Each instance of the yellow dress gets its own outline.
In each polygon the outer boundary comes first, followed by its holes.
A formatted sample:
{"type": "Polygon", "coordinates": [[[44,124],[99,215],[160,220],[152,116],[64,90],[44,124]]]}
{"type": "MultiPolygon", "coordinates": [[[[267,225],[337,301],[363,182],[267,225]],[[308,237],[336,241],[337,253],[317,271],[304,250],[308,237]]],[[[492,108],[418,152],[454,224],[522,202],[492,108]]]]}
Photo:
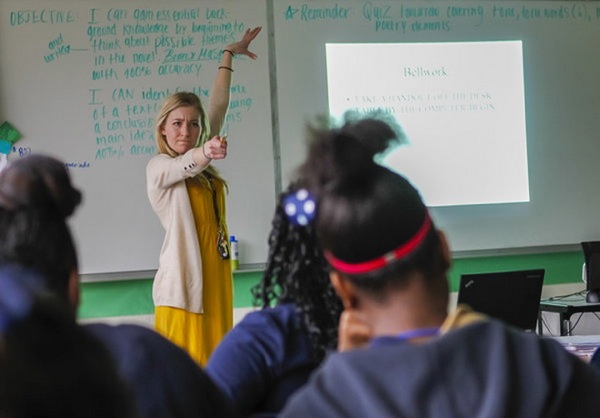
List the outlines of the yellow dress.
{"type": "MultiPolygon", "coordinates": [[[[177,308],[165,306],[157,306],[155,312],[155,329],[188,352],[200,365],[204,366],[212,352],[223,337],[233,327],[233,295],[232,272],[230,260],[222,260],[217,251],[217,242],[218,226],[214,208],[212,190],[206,185],[195,178],[185,180],[193,212],[200,248],[202,260],[204,313],[200,314],[190,312],[177,308]]],[[[218,211],[224,227],[225,238],[229,239],[225,225],[225,199],[223,183],[214,178],[213,183],[215,185],[218,211]]]]}

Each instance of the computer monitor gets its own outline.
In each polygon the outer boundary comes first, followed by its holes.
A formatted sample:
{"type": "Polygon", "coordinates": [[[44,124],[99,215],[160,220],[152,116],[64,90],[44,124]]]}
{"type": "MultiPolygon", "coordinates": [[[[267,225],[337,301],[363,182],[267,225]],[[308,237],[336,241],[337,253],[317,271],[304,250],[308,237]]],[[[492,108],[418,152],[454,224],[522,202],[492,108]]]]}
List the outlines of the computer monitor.
{"type": "Polygon", "coordinates": [[[467,304],[474,310],[500,320],[512,326],[528,332],[534,332],[536,327],[545,271],[544,269],[534,269],[530,270],[524,270],[500,272],[467,274],[461,275],[457,302],[461,304],[467,304]]]}
{"type": "Polygon", "coordinates": [[[586,286],[587,293],[586,298],[586,302],[596,303],[600,302],[600,241],[587,241],[581,243],[584,255],[585,263],[584,272],[585,270],[586,286]]]}

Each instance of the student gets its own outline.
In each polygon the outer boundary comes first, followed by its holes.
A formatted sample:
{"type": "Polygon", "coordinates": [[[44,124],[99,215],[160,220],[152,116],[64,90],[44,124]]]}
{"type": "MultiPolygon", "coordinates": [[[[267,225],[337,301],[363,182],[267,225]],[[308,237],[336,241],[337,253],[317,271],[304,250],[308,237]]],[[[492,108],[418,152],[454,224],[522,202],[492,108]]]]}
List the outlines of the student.
{"type": "Polygon", "coordinates": [[[234,55],[245,55],[255,60],[256,56],[247,49],[262,28],[258,27],[246,31],[241,41],[230,44],[223,51],[206,111],[196,94],[184,92],[175,93],[166,99],[156,118],[156,140],[159,153],[150,160],[147,166],[147,191],[150,203],[165,230],[165,236],[153,285],[153,298],[155,306],[155,328],[163,335],[183,348],[200,364],[204,365],[212,351],[233,324],[233,304],[232,277],[226,221],[225,200],[226,183],[211,163],[227,156],[227,138],[220,134],[229,103],[234,55]]]}
{"type": "Polygon", "coordinates": [[[327,265],[316,239],[313,226],[305,224],[312,214],[302,209],[304,195],[294,187],[281,195],[275,213],[269,238],[269,254],[266,269],[261,281],[252,290],[255,306],[260,306],[259,310],[247,314],[225,337],[210,357],[205,370],[232,401],[242,416],[274,416],[280,411],[290,395],[308,381],[309,374],[320,364],[327,351],[336,349],[338,320],[342,306],[329,281],[327,265]]]}
{"type": "Polygon", "coordinates": [[[121,418],[134,417],[133,403],[129,389],[121,379],[108,352],[103,345],[75,322],[71,313],[60,303],[41,289],[42,279],[31,271],[16,266],[2,265],[0,269],[0,416],[5,417],[121,418]]]}
{"type": "Polygon", "coordinates": [[[394,134],[387,124],[371,118],[347,123],[338,128],[313,128],[311,132],[312,143],[306,160],[301,169],[317,208],[316,229],[326,257],[332,269],[331,280],[344,305],[344,314],[363,327],[362,338],[347,341],[347,351],[330,355],[308,383],[293,396],[282,413],[282,417],[573,417],[596,417],[600,408],[600,373],[566,351],[558,342],[521,332],[462,308],[448,314],[449,289],[447,275],[450,262],[450,251],[443,233],[439,231],[415,187],[403,177],[377,164],[374,158],[386,149],[394,134]]]}
{"type": "MultiPolygon", "coordinates": [[[[10,263],[33,269],[41,274],[47,287],[71,313],[74,319],[79,301],[79,285],[77,253],[67,221],[81,202],[82,195],[72,184],[64,163],[49,156],[35,154],[10,162],[0,173],[0,263],[10,263]]],[[[135,406],[140,417],[193,417],[234,416],[230,405],[210,379],[184,351],[152,330],[141,326],[129,325],[110,326],[105,324],[89,324],[84,328],[100,339],[112,355],[123,378],[131,386],[135,399],[135,406]]]]}

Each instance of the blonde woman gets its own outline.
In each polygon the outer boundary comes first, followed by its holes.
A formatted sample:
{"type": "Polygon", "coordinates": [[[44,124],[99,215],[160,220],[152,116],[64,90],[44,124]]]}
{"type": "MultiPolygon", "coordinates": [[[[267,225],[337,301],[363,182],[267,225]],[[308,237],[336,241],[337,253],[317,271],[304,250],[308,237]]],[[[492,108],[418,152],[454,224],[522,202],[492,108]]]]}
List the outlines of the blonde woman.
{"type": "Polygon", "coordinates": [[[196,94],[184,92],[175,93],[166,99],[156,118],[156,135],[159,154],[152,158],[147,166],[147,192],[151,204],[165,230],[165,235],[153,288],[153,298],[155,306],[155,328],[163,335],[186,350],[199,364],[204,365],[210,354],[233,323],[232,283],[231,264],[229,260],[228,235],[225,219],[225,199],[226,183],[210,162],[227,157],[227,139],[218,135],[228,109],[234,57],[240,55],[256,58],[247,48],[262,28],[258,27],[246,31],[242,39],[223,49],[215,80],[206,111],[196,94]]]}

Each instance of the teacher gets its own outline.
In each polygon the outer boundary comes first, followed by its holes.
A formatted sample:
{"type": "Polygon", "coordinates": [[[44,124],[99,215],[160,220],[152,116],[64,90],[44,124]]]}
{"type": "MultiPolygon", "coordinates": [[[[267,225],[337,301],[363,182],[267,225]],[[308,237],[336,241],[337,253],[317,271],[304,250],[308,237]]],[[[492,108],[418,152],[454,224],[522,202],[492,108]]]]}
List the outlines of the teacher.
{"type": "Polygon", "coordinates": [[[242,39],[227,46],[223,51],[206,111],[197,95],[186,92],[176,92],[165,100],[156,118],[156,140],[159,153],[150,160],[146,169],[148,198],[166,232],[160,255],[159,266],[153,284],[153,299],[155,307],[155,329],[167,338],[186,350],[200,365],[204,365],[213,350],[233,324],[233,304],[232,277],[225,206],[226,183],[210,162],[227,157],[227,137],[219,135],[229,106],[233,59],[237,55],[244,55],[256,60],[256,55],[247,50],[250,44],[262,29],[258,27],[246,31],[242,39]]]}

